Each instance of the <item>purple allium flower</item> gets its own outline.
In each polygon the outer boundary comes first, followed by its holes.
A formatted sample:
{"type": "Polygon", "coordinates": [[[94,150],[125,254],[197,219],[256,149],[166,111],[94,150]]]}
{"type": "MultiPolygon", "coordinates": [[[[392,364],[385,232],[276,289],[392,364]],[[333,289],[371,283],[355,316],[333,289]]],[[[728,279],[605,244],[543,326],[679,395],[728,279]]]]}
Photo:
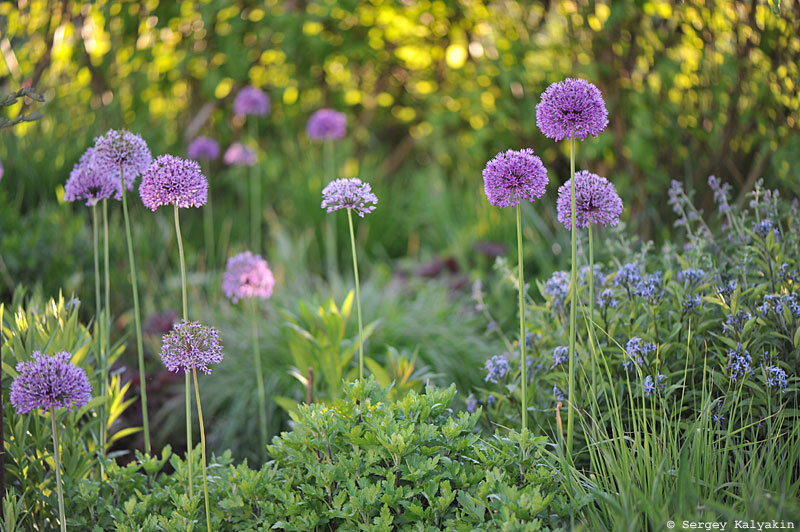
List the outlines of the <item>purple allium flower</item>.
{"type": "Polygon", "coordinates": [[[339,139],[345,136],[347,120],[345,114],[331,109],[320,109],[311,115],[306,126],[306,131],[309,138],[317,140],[334,140],[339,139]]]}
{"type": "MultiPolygon", "coordinates": [[[[616,226],[619,221],[619,217],[622,212],[622,202],[613,185],[605,178],[584,170],[575,173],[575,181],[576,223],[577,228],[585,228],[592,224],[616,226]]],[[[569,230],[571,229],[571,180],[567,180],[558,190],[557,209],[558,220],[569,230]]]]}
{"type": "Polygon", "coordinates": [[[529,147],[521,150],[509,150],[499,153],[487,163],[482,173],[484,181],[484,189],[487,198],[492,205],[499,207],[517,206],[523,198],[532,202],[542,196],[549,181],[546,170],[540,158],[529,147]]]}
{"type": "Polygon", "coordinates": [[[99,172],[93,164],[93,158],[94,148],[88,148],[80,158],[79,162],[75,164],[65,185],[64,201],[72,202],[84,199],[87,206],[93,206],[102,200],[110,198],[121,199],[120,185],[119,180],[106,173],[99,172]]]}
{"type": "Polygon", "coordinates": [[[256,164],[257,160],[257,156],[256,152],[248,148],[241,143],[237,142],[230,145],[223,156],[223,160],[226,165],[233,166],[252,166],[256,164]]]}
{"type": "Polygon", "coordinates": [[[364,183],[358,178],[340,179],[336,179],[328,183],[322,192],[323,199],[321,203],[321,207],[327,209],[328,214],[340,209],[353,209],[359,216],[363,217],[374,210],[378,200],[377,196],[371,191],[371,187],[368,183],[364,183]]]}
{"type": "Polygon", "coordinates": [[[479,405],[479,401],[474,394],[470,394],[466,401],[466,408],[469,413],[474,413],[479,405]]]}
{"type": "Polygon", "coordinates": [[[510,365],[507,359],[501,355],[496,355],[486,361],[485,366],[487,373],[485,378],[485,382],[490,382],[497,383],[499,379],[503,378],[510,370],[510,365]]]}
{"type": "Polygon", "coordinates": [[[148,317],[145,323],[144,329],[147,334],[158,335],[163,335],[168,333],[173,329],[174,325],[178,320],[178,314],[173,310],[169,309],[164,311],[153,314],[148,317]]]}
{"type": "Polygon", "coordinates": [[[236,96],[233,104],[234,114],[242,116],[250,115],[261,116],[265,116],[269,114],[270,110],[270,100],[267,94],[261,90],[253,86],[246,86],[239,91],[236,96]]]}
{"type": "Polygon", "coordinates": [[[18,414],[25,414],[37,409],[44,410],[66,408],[70,411],[74,408],[79,408],[87,404],[91,397],[92,387],[84,370],[71,364],[71,354],[65,351],[49,356],[37,351],[32,354],[32,360],[18,363],[16,369],[19,374],[12,383],[10,393],[10,400],[18,414]]]}
{"type": "Polygon", "coordinates": [[[187,151],[188,158],[197,160],[206,159],[216,159],[219,155],[220,151],[220,147],[216,140],[205,136],[201,136],[194,139],[189,145],[187,151]]]}
{"type": "Polygon", "coordinates": [[[228,259],[226,270],[223,275],[222,285],[225,295],[235,303],[240,299],[248,299],[254,297],[265,299],[269,298],[272,294],[275,282],[273,274],[267,263],[261,256],[246,251],[228,259]]]}
{"type": "Polygon", "coordinates": [[[562,81],[551,84],[542,95],[540,103],[536,107],[537,124],[542,133],[547,137],[557,141],[572,138],[579,138],[583,140],[590,135],[595,137],[604,130],[608,123],[608,113],[601,93],[596,86],[582,79],[568,78],[562,81]]]}
{"type": "Polygon", "coordinates": [[[563,308],[565,301],[569,295],[570,275],[567,271],[556,271],[552,275],[545,284],[544,290],[544,294],[552,297],[554,301],[554,306],[558,308],[563,308]]]}
{"type": "Polygon", "coordinates": [[[206,203],[208,195],[208,183],[197,162],[169,155],[160,155],[143,175],[139,191],[144,205],[154,212],[160,206],[172,204],[180,208],[199,207],[206,203]]]}
{"type": "Polygon", "coordinates": [[[126,189],[132,190],[135,181],[139,175],[146,171],[153,159],[150,151],[145,142],[141,137],[126,130],[109,130],[106,134],[95,139],[93,162],[99,172],[103,173],[118,181],[120,169],[122,170],[126,189]]]}
{"type": "Polygon", "coordinates": [[[176,372],[182,371],[187,372],[193,369],[197,369],[207,374],[211,372],[209,365],[219,363],[224,359],[218,331],[214,328],[205,326],[198,322],[189,322],[182,320],[173,327],[172,331],[163,336],[163,344],[161,352],[161,359],[169,371],[176,372]]]}
{"type": "Polygon", "coordinates": [[[646,375],[643,385],[643,390],[645,397],[649,397],[652,393],[657,391],[657,388],[662,390],[665,386],[662,381],[667,377],[665,375],[658,373],[655,382],[651,375],[646,375]]]}
{"type": "Polygon", "coordinates": [[[765,366],[764,369],[767,375],[766,385],[770,388],[777,386],[784,392],[787,385],[787,375],[784,370],[776,366],[765,366]]]}

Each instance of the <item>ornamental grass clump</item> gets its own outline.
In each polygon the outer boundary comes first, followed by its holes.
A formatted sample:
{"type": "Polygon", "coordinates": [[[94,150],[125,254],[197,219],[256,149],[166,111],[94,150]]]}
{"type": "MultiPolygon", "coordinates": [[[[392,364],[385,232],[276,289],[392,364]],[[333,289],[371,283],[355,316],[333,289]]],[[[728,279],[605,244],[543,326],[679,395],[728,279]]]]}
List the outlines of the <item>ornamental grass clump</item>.
{"type": "MultiPolygon", "coordinates": [[[[188,322],[188,300],[186,276],[186,267],[179,213],[180,208],[199,207],[205,204],[208,197],[208,183],[197,162],[169,155],[160,155],[143,174],[139,192],[144,205],[154,212],[161,206],[172,205],[180,265],[182,297],[182,316],[184,322],[188,322]]],[[[193,491],[192,482],[192,444],[190,379],[187,371],[185,377],[185,407],[187,450],[187,462],[189,470],[188,489],[190,497],[193,491]]]]}
{"type": "MultiPolygon", "coordinates": [[[[118,190],[121,197],[126,236],[134,311],[134,316],[140,383],[141,381],[141,398],[145,452],[150,453],[151,448],[148,416],[141,315],[136,266],[126,191],[132,190],[136,179],[145,171],[152,161],[152,155],[144,140],[139,136],[125,130],[112,130],[95,139],[95,144],[92,154],[91,163],[95,170],[108,178],[114,178],[119,184],[118,190]]],[[[109,298],[109,279],[106,267],[106,297],[109,298]]],[[[106,317],[108,321],[110,311],[107,298],[106,317]]],[[[104,208],[104,225],[107,226],[107,215],[104,208]]],[[[108,251],[106,238],[106,265],[108,262],[108,251]]]]}
{"type": "Polygon", "coordinates": [[[487,163],[483,171],[484,191],[490,204],[503,208],[512,206],[516,208],[518,263],[519,319],[520,328],[519,341],[521,373],[521,417],[523,430],[527,428],[527,387],[528,383],[527,372],[524,295],[522,236],[520,206],[521,201],[526,200],[532,202],[542,197],[549,181],[546,170],[539,157],[535,155],[531,148],[519,150],[509,150],[499,153],[487,163]]]}
{"type": "MultiPolygon", "coordinates": [[[[323,108],[313,113],[307,122],[306,129],[307,136],[312,140],[322,142],[323,150],[325,179],[331,179],[335,174],[335,152],[334,142],[346,136],[347,124],[346,114],[331,109],[323,108]]],[[[328,217],[325,222],[324,235],[326,268],[328,276],[331,280],[338,270],[338,261],[337,257],[338,251],[337,240],[336,221],[335,217],[328,217]]]]}
{"type": "Polygon", "coordinates": [[[267,408],[264,384],[264,380],[258,336],[258,320],[257,299],[266,300],[272,296],[275,280],[268,264],[261,256],[246,251],[228,259],[227,266],[222,279],[222,288],[225,295],[235,304],[240,300],[248,300],[251,322],[254,367],[256,375],[256,380],[259,415],[259,431],[261,438],[261,451],[267,446],[267,408]]]}
{"type": "MultiPolygon", "coordinates": [[[[198,136],[189,145],[187,149],[187,157],[199,162],[201,166],[206,165],[205,170],[206,175],[210,175],[208,171],[209,169],[207,165],[218,158],[220,154],[220,147],[217,141],[211,138],[203,136],[198,136]]],[[[206,204],[203,210],[204,222],[204,231],[205,247],[207,267],[214,268],[217,260],[213,213],[211,198],[208,196],[206,204]]]]}
{"type": "Polygon", "coordinates": [[[571,454],[574,419],[574,361],[576,343],[577,247],[577,218],[575,166],[575,139],[585,140],[589,136],[595,137],[605,129],[608,123],[608,113],[602,95],[597,87],[582,79],[568,78],[549,86],[541,96],[541,100],[536,108],[537,125],[545,136],[558,142],[568,139],[570,148],[570,226],[572,235],[571,250],[570,298],[573,303],[570,309],[570,347],[569,370],[567,440],[567,452],[571,454]]]}
{"type": "Polygon", "coordinates": [[[372,192],[370,184],[362,182],[359,178],[341,178],[332,181],[323,189],[321,207],[330,213],[343,209],[347,211],[349,227],[354,274],[359,332],[359,378],[364,379],[364,365],[363,348],[364,340],[360,295],[360,287],[354,230],[352,216],[353,210],[361,218],[375,210],[378,200],[377,196],[372,192]]]}
{"type": "MultiPolygon", "coordinates": [[[[197,369],[206,374],[211,374],[210,365],[220,363],[224,357],[218,331],[214,328],[205,326],[198,322],[190,322],[185,319],[173,327],[172,331],[164,336],[161,357],[164,364],[169,371],[177,373],[182,372],[187,376],[191,373],[194,385],[201,439],[202,471],[206,522],[208,531],[212,530],[211,525],[206,466],[207,462],[204,423],[197,376],[197,369]]],[[[191,498],[191,488],[193,480],[191,473],[192,469],[189,464],[189,491],[191,498]]],[[[187,453],[187,465],[192,461],[191,453],[187,453]]]]}
{"type": "Polygon", "coordinates": [[[60,528],[62,532],[67,531],[62,482],[58,430],[56,422],[56,411],[66,408],[70,412],[87,404],[91,397],[92,388],[84,370],[71,364],[71,354],[65,351],[51,356],[36,351],[29,362],[19,362],[16,367],[18,375],[12,382],[9,398],[18,414],[27,414],[34,410],[49,412],[52,430],[54,467],[56,476],[56,487],[58,499],[60,528]]]}

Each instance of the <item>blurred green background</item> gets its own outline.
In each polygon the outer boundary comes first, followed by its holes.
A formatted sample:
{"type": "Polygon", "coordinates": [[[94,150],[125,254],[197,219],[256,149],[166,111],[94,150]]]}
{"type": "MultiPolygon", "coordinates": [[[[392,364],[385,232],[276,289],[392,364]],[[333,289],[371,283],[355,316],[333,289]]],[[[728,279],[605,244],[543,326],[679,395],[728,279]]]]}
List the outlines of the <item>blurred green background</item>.
{"type": "MultiPolygon", "coordinates": [[[[320,192],[326,182],[321,145],[306,138],[305,122],[313,111],[327,106],[347,113],[349,134],[335,145],[337,176],[362,176],[380,197],[378,210],[357,225],[369,319],[386,314],[373,349],[383,353],[382,341],[410,351],[424,345],[423,361],[444,381],[467,385],[480,380],[479,364],[496,349],[469,309],[469,282],[490,272],[494,256],[514,252],[514,213],[490,207],[483,196],[482,167],[497,151],[532,146],[548,168],[552,184],[544,199],[524,209],[527,278],[540,280],[567,262],[567,233],[555,222],[555,192],[568,173],[567,148],[542,137],[535,124],[535,108],[542,90],[567,76],[584,78],[598,85],[607,101],[610,123],[605,133],[579,144],[578,165],[612,179],[626,204],[623,220],[643,238],[663,241],[670,236],[673,217],[666,201],[670,180],[677,179],[696,191],[696,204],[710,208],[713,200],[704,183],[710,173],[732,183],[739,201],[762,176],[768,185],[799,193],[800,137],[800,7],[797,1],[676,2],[652,0],[534,2],[463,0],[328,0],[87,2],[23,0],[0,3],[0,94],[30,85],[46,97],[45,105],[27,101],[6,109],[9,117],[38,108],[44,118],[1,131],[0,158],[4,167],[0,195],[0,297],[8,301],[16,285],[36,286],[49,296],[61,289],[89,301],[94,293],[88,208],[62,202],[64,182],[83,151],[108,128],[127,128],[141,135],[155,153],[183,154],[195,135],[215,137],[223,147],[248,137],[247,127],[231,110],[234,94],[248,83],[264,89],[272,100],[272,113],[258,122],[265,195],[264,220],[269,236],[263,251],[278,279],[275,305],[293,309],[296,299],[342,298],[350,285],[350,270],[344,266],[341,279],[323,279],[320,192]]],[[[185,234],[194,302],[203,314],[236,330],[242,317],[217,297],[218,275],[226,257],[247,247],[247,171],[214,163],[207,167],[219,240],[217,258],[204,253],[201,213],[187,211],[185,234]]],[[[148,213],[134,196],[132,212],[145,315],[178,307],[180,294],[174,233],[166,213],[148,213]]],[[[111,253],[114,271],[112,302],[120,336],[128,329],[130,297],[120,211],[113,203],[111,253]]],[[[280,350],[285,341],[280,314],[274,310],[266,349],[280,350]]],[[[284,380],[285,350],[275,356],[274,378],[284,380]]],[[[513,321],[513,293],[499,297],[513,321]]],[[[348,242],[344,220],[338,220],[339,244],[348,242]]],[[[341,244],[340,264],[348,265],[348,249],[341,244]]]]}

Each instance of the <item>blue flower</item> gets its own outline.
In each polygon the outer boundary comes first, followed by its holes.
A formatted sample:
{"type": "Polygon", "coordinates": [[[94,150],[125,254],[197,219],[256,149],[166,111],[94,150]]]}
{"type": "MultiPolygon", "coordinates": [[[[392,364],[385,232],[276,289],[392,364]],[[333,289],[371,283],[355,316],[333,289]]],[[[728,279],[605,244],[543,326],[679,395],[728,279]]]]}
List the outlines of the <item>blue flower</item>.
{"type": "Polygon", "coordinates": [[[639,267],[633,263],[627,263],[620,268],[616,274],[614,280],[614,286],[621,286],[628,290],[632,290],[640,283],[642,279],[639,267]]]}
{"type": "Polygon", "coordinates": [[[486,361],[485,367],[487,374],[485,378],[485,382],[491,382],[496,383],[508,373],[511,368],[507,359],[501,355],[496,355],[486,361]]]}
{"type": "Polygon", "coordinates": [[[544,293],[552,297],[556,308],[563,308],[566,300],[569,295],[570,273],[563,271],[556,271],[545,284],[544,293]]]}
{"type": "Polygon", "coordinates": [[[718,207],[719,213],[727,213],[730,209],[729,200],[730,190],[731,186],[727,183],[722,183],[712,174],[708,179],[708,184],[713,192],[714,200],[718,207]]]}
{"type": "Polygon", "coordinates": [[[466,407],[468,412],[473,414],[476,410],[479,403],[478,399],[476,397],[474,394],[470,394],[467,399],[466,402],[466,407]]]}
{"type": "Polygon", "coordinates": [[[736,291],[738,284],[735,279],[725,281],[727,280],[722,279],[720,284],[717,286],[717,290],[718,294],[724,297],[729,297],[736,291]]]}
{"type": "Polygon", "coordinates": [[[657,387],[662,390],[665,386],[662,381],[666,378],[664,374],[657,373],[656,381],[654,381],[651,375],[646,375],[643,385],[643,392],[645,397],[649,397],[652,393],[657,391],[657,387]]]}
{"type": "Polygon", "coordinates": [[[490,394],[487,398],[487,399],[486,403],[488,408],[490,408],[494,405],[496,401],[496,397],[495,396],[490,394]]]}
{"type": "Polygon", "coordinates": [[[615,308],[618,304],[618,300],[614,298],[614,295],[611,289],[605,289],[600,293],[598,303],[601,308],[615,308]]]}
{"type": "Polygon", "coordinates": [[[660,271],[657,272],[643,276],[641,281],[633,288],[633,293],[648,300],[653,304],[663,298],[662,275],[660,271]]]}
{"type": "Polygon", "coordinates": [[[689,285],[693,285],[702,279],[706,274],[704,270],[698,269],[689,268],[679,272],[677,277],[679,281],[683,281],[689,285]]]}
{"type": "Polygon", "coordinates": [[[784,392],[787,385],[787,375],[785,371],[779,367],[770,365],[763,368],[767,375],[767,386],[770,388],[777,386],[784,392]]]}
{"type": "Polygon", "coordinates": [[[553,360],[553,364],[550,369],[553,369],[559,365],[568,361],[569,352],[569,348],[566,346],[557,346],[554,350],[552,356],[553,360]]]}
{"type": "Polygon", "coordinates": [[[745,377],[752,372],[752,359],[748,351],[744,349],[741,343],[739,343],[736,349],[730,349],[728,352],[728,362],[727,369],[730,374],[730,378],[733,383],[737,382],[739,378],[745,377]]]}
{"type": "Polygon", "coordinates": [[[700,296],[693,296],[684,301],[683,307],[683,313],[688,314],[696,312],[702,308],[703,308],[702,301],[700,296]]]}
{"type": "Polygon", "coordinates": [[[563,393],[558,387],[554,385],[553,390],[553,397],[558,401],[562,401],[566,398],[565,397],[563,393]]]}
{"type": "Polygon", "coordinates": [[[740,310],[736,314],[732,314],[727,317],[726,322],[724,326],[724,330],[732,331],[738,334],[742,332],[745,325],[747,321],[751,319],[752,315],[748,312],[740,310]]]}
{"type": "Polygon", "coordinates": [[[780,235],[779,229],[775,227],[774,223],[771,219],[767,218],[754,225],[753,231],[764,240],[770,232],[773,232],[777,239],[780,235]]]}

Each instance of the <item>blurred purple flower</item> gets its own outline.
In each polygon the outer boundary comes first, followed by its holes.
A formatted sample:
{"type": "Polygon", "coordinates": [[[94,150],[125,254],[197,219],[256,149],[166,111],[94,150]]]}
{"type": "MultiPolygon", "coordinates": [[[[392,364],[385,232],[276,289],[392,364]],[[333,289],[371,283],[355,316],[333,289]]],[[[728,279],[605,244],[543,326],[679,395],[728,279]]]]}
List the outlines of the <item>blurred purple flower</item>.
{"type": "Polygon", "coordinates": [[[242,143],[237,142],[230,145],[223,156],[223,160],[226,165],[233,166],[252,166],[256,164],[257,160],[256,153],[242,144],[242,143]]]}
{"type": "Polygon", "coordinates": [[[484,190],[490,204],[499,207],[517,206],[523,198],[532,202],[542,196],[549,181],[546,170],[539,157],[534,155],[533,149],[528,148],[520,150],[509,150],[499,153],[487,163],[482,173],[484,181],[484,190]]]}
{"type": "Polygon", "coordinates": [[[339,139],[345,136],[347,120],[345,114],[331,109],[321,109],[312,114],[307,123],[306,130],[308,137],[315,140],[334,140],[339,139]]]}
{"type": "Polygon", "coordinates": [[[208,183],[197,162],[169,155],[160,155],[143,175],[140,187],[140,195],[145,206],[154,211],[160,206],[172,204],[180,208],[199,207],[206,203],[208,195],[208,183]]]}
{"type": "Polygon", "coordinates": [[[189,145],[187,151],[188,158],[197,160],[206,159],[210,160],[218,158],[220,151],[220,147],[216,140],[203,136],[201,136],[194,139],[189,145]]]}
{"type": "Polygon", "coordinates": [[[75,164],[65,185],[64,200],[72,202],[84,199],[87,206],[93,206],[102,200],[110,198],[121,199],[121,188],[119,180],[108,174],[98,171],[93,163],[94,148],[89,147],[80,158],[79,162],[75,164]]]}
{"type": "MultiPolygon", "coordinates": [[[[622,202],[613,185],[606,178],[584,170],[575,173],[575,181],[576,223],[577,228],[585,228],[592,224],[616,226],[619,221],[619,217],[622,212],[622,202]]],[[[558,189],[557,212],[558,219],[569,231],[571,228],[571,191],[572,181],[568,180],[558,189]]]]}
{"type": "Polygon", "coordinates": [[[542,133],[547,137],[557,141],[572,138],[579,138],[583,140],[590,135],[595,137],[604,130],[608,123],[608,113],[601,93],[596,86],[582,79],[568,78],[562,81],[551,84],[542,95],[540,103],[536,107],[537,124],[542,133]]]}
{"type": "Polygon", "coordinates": [[[98,171],[107,175],[113,179],[119,180],[119,173],[122,169],[126,189],[132,190],[135,181],[149,166],[153,159],[147,144],[141,137],[126,130],[109,130],[106,134],[95,139],[93,163],[98,171]]]}
{"type": "Polygon", "coordinates": [[[219,334],[217,330],[211,327],[207,327],[198,322],[181,321],[173,327],[172,331],[164,335],[161,356],[163,362],[169,371],[176,372],[187,372],[193,369],[197,369],[207,374],[211,372],[209,365],[220,363],[223,358],[222,347],[219,340],[219,334]]]}
{"type": "Polygon", "coordinates": [[[66,408],[70,411],[74,408],[79,408],[87,404],[91,397],[92,387],[84,370],[71,364],[71,354],[65,351],[49,356],[37,351],[32,354],[32,360],[18,363],[16,369],[19,374],[12,383],[10,393],[10,400],[18,414],[24,414],[36,409],[44,410],[66,408]]]}
{"type": "Polygon", "coordinates": [[[265,116],[269,114],[270,110],[270,100],[267,94],[260,89],[253,86],[246,86],[239,91],[236,96],[233,104],[234,114],[242,116],[250,115],[261,116],[265,116]]]}
{"type": "Polygon", "coordinates": [[[169,309],[162,312],[149,315],[144,326],[146,333],[156,335],[163,335],[169,333],[178,319],[178,314],[173,310],[169,309]]]}
{"type": "Polygon", "coordinates": [[[333,180],[323,189],[322,193],[323,199],[321,203],[321,207],[326,209],[328,213],[343,209],[352,209],[361,217],[373,211],[378,202],[378,198],[371,190],[370,184],[362,182],[359,178],[343,178],[333,180]]]}
{"type": "Polygon", "coordinates": [[[274,276],[267,263],[261,256],[246,251],[228,259],[226,270],[223,275],[222,287],[225,295],[235,303],[240,299],[247,299],[255,297],[263,299],[271,297],[275,283],[274,276]]]}

